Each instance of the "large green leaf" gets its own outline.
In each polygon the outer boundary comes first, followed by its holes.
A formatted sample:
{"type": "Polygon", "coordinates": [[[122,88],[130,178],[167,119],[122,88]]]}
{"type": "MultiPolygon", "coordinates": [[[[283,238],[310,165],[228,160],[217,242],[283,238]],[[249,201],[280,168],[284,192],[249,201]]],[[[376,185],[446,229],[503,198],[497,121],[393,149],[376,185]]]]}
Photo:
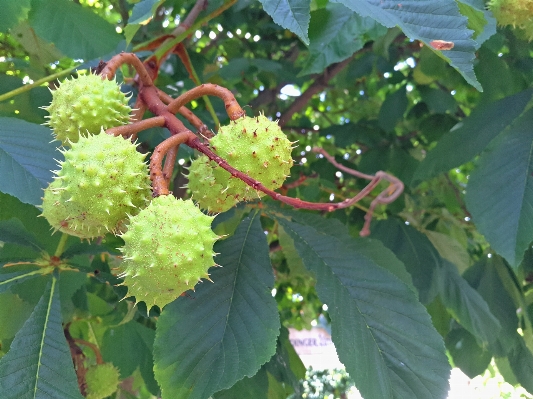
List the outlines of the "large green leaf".
{"type": "Polygon", "coordinates": [[[58,280],[53,276],[45,292],[31,315],[16,335],[8,353],[0,359],[0,390],[2,397],[6,399],[35,398],[82,398],[78,385],[69,348],[63,332],[59,297],[58,280]]]}
{"type": "Polygon", "coordinates": [[[428,47],[433,40],[440,40],[453,43],[454,47],[446,52],[439,51],[440,55],[448,60],[451,65],[460,72],[467,82],[479,90],[483,90],[475,76],[473,69],[476,47],[476,42],[472,39],[473,31],[467,28],[468,19],[461,15],[457,3],[453,0],[409,0],[400,2],[396,0],[336,0],[363,16],[372,18],[383,25],[390,28],[397,26],[411,39],[423,41],[428,47]]]}
{"type": "Polygon", "coordinates": [[[438,269],[440,265],[441,258],[427,237],[413,228],[395,219],[389,219],[384,221],[380,221],[372,225],[372,238],[378,239],[400,259],[404,264],[406,269],[411,275],[413,283],[419,293],[420,302],[427,304],[431,302],[437,294],[438,290],[438,269]]]}
{"type": "Polygon", "coordinates": [[[205,282],[197,287],[192,299],[187,297],[182,297],[165,307],[159,318],[154,346],[155,376],[161,387],[164,398],[207,398],[215,392],[230,387],[244,377],[254,375],[262,365],[270,359],[276,349],[276,341],[280,326],[276,303],[271,293],[274,282],[273,272],[268,253],[268,246],[257,214],[244,219],[231,237],[216,244],[215,251],[220,253],[215,260],[223,267],[210,270],[213,283],[205,282]]]}
{"type": "Polygon", "coordinates": [[[306,267],[317,276],[317,292],[322,301],[328,305],[332,323],[332,337],[340,358],[355,381],[358,388],[366,399],[409,398],[445,398],[448,388],[449,365],[445,355],[442,339],[433,327],[429,316],[410,288],[393,275],[353,249],[347,247],[337,238],[320,233],[312,227],[290,222],[280,218],[278,221],[293,239],[306,267]]]}
{"type": "Polygon", "coordinates": [[[127,43],[130,43],[135,34],[141,26],[147,24],[153,17],[155,13],[158,8],[165,0],[142,0],[137,3],[133,7],[130,19],[128,21],[128,25],[124,28],[127,43]]]}
{"type": "Polygon", "coordinates": [[[487,151],[483,153],[469,179],[465,201],[474,223],[494,249],[508,261],[513,267],[517,267],[521,261],[527,248],[533,239],[533,162],[532,158],[533,150],[533,110],[529,110],[518,118],[508,131],[492,143],[487,151]]]}
{"type": "Polygon", "coordinates": [[[16,197],[22,202],[35,205],[43,203],[41,198],[43,194],[42,190],[52,181],[52,170],[57,169],[57,164],[54,158],[59,160],[63,157],[54,144],[50,143],[51,137],[50,130],[46,127],[30,123],[14,118],[0,118],[0,191],[16,197]]]}
{"type": "Polygon", "coordinates": [[[5,32],[9,29],[16,25],[19,21],[25,18],[30,8],[31,0],[22,0],[18,1],[8,0],[0,0],[0,8],[2,11],[2,18],[0,18],[0,32],[5,32]]]}
{"type": "Polygon", "coordinates": [[[261,3],[265,11],[271,16],[275,23],[295,33],[305,44],[309,44],[308,32],[310,17],[310,0],[260,0],[261,3]]]}
{"type": "Polygon", "coordinates": [[[480,346],[484,346],[497,340],[501,328],[499,321],[491,312],[488,305],[478,292],[473,289],[459,274],[456,267],[445,259],[442,259],[441,263],[439,283],[439,292],[442,302],[454,317],[461,325],[478,339],[480,346]]]}
{"type": "Polygon", "coordinates": [[[32,0],[32,6],[29,16],[29,21],[38,36],[54,44],[62,52],[69,57],[90,60],[114,51],[121,39],[113,26],[90,10],[68,0],[32,0]]]}
{"type": "Polygon", "coordinates": [[[364,35],[371,30],[378,29],[379,33],[384,34],[387,30],[370,18],[364,18],[344,6],[340,4],[329,3],[325,8],[319,9],[311,13],[311,20],[309,28],[309,49],[310,55],[306,64],[301,73],[302,75],[322,72],[327,66],[344,60],[363,47],[365,40],[364,35]]]}
{"type": "Polygon", "coordinates": [[[507,97],[493,103],[482,105],[474,109],[472,113],[441,139],[433,150],[429,152],[418,168],[413,179],[414,182],[428,179],[469,161],[483,150],[492,140],[512,123],[524,110],[532,96],[533,90],[529,89],[515,95],[507,97]]]}

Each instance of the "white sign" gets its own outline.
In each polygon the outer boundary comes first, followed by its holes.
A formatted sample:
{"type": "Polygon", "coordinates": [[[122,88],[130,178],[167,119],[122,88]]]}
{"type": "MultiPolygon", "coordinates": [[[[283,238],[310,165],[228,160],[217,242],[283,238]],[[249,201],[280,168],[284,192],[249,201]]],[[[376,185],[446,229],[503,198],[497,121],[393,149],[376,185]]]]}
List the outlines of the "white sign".
{"type": "Polygon", "coordinates": [[[338,358],[335,347],[328,332],[323,327],[314,327],[310,330],[303,330],[299,331],[295,329],[289,328],[289,339],[303,363],[307,367],[311,367],[316,370],[340,368],[344,367],[338,358]]]}

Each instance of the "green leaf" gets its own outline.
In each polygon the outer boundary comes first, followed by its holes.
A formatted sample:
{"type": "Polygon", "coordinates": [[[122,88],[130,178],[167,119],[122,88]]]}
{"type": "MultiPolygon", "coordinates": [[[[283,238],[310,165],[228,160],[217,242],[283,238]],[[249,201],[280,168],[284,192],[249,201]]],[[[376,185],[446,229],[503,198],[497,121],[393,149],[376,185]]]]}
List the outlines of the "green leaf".
{"type": "Polygon", "coordinates": [[[508,130],[490,145],[489,149],[483,153],[469,179],[465,201],[468,209],[472,215],[472,220],[476,226],[495,250],[507,260],[513,267],[517,267],[521,261],[527,248],[533,239],[533,176],[533,163],[532,159],[533,147],[533,110],[529,110],[518,118],[508,130]]]}
{"type": "Polygon", "coordinates": [[[472,40],[473,31],[467,28],[468,19],[461,15],[457,3],[453,0],[409,0],[399,2],[395,0],[336,0],[352,10],[363,16],[372,18],[383,25],[389,28],[397,26],[412,40],[419,40],[430,46],[430,41],[439,40],[453,43],[454,47],[447,51],[433,50],[447,60],[466,80],[470,84],[481,91],[481,86],[475,76],[473,69],[473,62],[475,58],[476,42],[472,40]]]}
{"type": "Polygon", "coordinates": [[[231,237],[215,245],[215,251],[220,253],[215,260],[223,267],[210,270],[213,283],[207,282],[198,285],[192,299],[187,297],[180,298],[164,308],[159,319],[154,343],[155,375],[165,398],[207,398],[213,393],[231,386],[244,377],[254,375],[263,363],[269,360],[275,351],[280,325],[276,302],[271,294],[274,278],[268,252],[268,246],[257,214],[244,219],[231,237]]]}
{"type": "Polygon", "coordinates": [[[294,243],[291,237],[285,232],[281,226],[278,229],[278,236],[279,242],[286,259],[288,265],[290,270],[291,277],[300,276],[310,277],[310,273],[305,268],[303,263],[299,255],[294,246],[294,243]]]}
{"type": "Polygon", "coordinates": [[[268,396],[268,386],[269,384],[267,372],[263,367],[254,376],[247,378],[245,378],[239,381],[229,389],[221,391],[213,395],[213,399],[226,399],[243,398],[266,399],[270,399],[268,396]]]}
{"type": "MultiPolygon", "coordinates": [[[[304,75],[322,72],[327,66],[344,60],[363,47],[365,41],[363,35],[369,31],[379,26],[373,19],[361,17],[357,14],[340,4],[329,3],[325,8],[316,10],[311,13],[311,19],[309,29],[309,49],[310,55],[308,60],[300,75],[304,75]]],[[[387,30],[381,26],[383,33],[387,30]]]]}
{"type": "Polygon", "coordinates": [[[22,326],[33,310],[33,306],[22,300],[16,295],[8,292],[0,293],[0,341],[13,338],[22,326]]]}
{"type": "Polygon", "coordinates": [[[402,261],[412,278],[413,283],[419,293],[419,298],[422,303],[429,304],[436,297],[438,290],[438,269],[440,265],[440,256],[426,236],[409,226],[396,219],[389,219],[384,221],[380,221],[372,225],[372,238],[378,239],[402,261]]]}
{"type": "Polygon", "coordinates": [[[7,30],[13,27],[20,21],[26,18],[27,14],[30,9],[31,0],[22,0],[18,1],[8,0],[0,0],[0,8],[2,11],[2,18],[0,18],[0,32],[7,32],[7,30]]]}
{"type": "Polygon", "coordinates": [[[476,338],[466,330],[461,328],[455,328],[446,337],[445,342],[448,350],[453,359],[455,367],[459,367],[468,377],[472,378],[484,372],[490,363],[493,355],[484,347],[480,347],[476,341],[476,338]]]}
{"type": "Polygon", "coordinates": [[[32,0],[32,6],[29,16],[29,21],[38,36],[52,43],[63,53],[71,58],[89,60],[105,55],[115,50],[121,38],[116,32],[113,26],[90,10],[68,0],[32,0]]]}
{"type": "Polygon", "coordinates": [[[54,159],[62,159],[61,153],[57,150],[55,145],[50,143],[51,136],[48,128],[13,118],[0,118],[0,191],[16,197],[22,202],[36,205],[42,203],[43,190],[52,180],[52,171],[58,167],[54,159]]]}
{"type": "Polygon", "coordinates": [[[516,307],[509,293],[506,289],[500,277],[499,272],[506,269],[503,259],[497,256],[492,256],[492,258],[484,258],[469,268],[463,275],[469,284],[478,291],[488,305],[491,312],[498,320],[501,326],[497,341],[489,345],[489,349],[493,352],[494,356],[499,357],[506,356],[515,344],[516,334],[517,334],[518,320],[516,313],[516,307]]]}
{"type": "Polygon", "coordinates": [[[78,388],[77,378],[75,374],[70,351],[63,330],[60,307],[59,292],[56,278],[52,277],[44,293],[31,315],[17,334],[7,354],[0,359],[0,391],[5,399],[36,398],[83,398],[78,388]]]}
{"type": "Polygon", "coordinates": [[[426,157],[420,164],[413,179],[414,182],[428,179],[469,161],[483,150],[492,140],[512,123],[524,110],[532,96],[533,90],[526,90],[517,94],[489,104],[481,105],[475,108],[470,115],[452,129],[447,135],[443,136],[434,149],[430,151],[426,157]]]}
{"type": "Polygon", "coordinates": [[[32,278],[42,276],[43,272],[42,268],[34,267],[23,267],[19,269],[15,269],[14,267],[4,268],[0,268],[0,293],[5,291],[9,289],[15,285],[23,282],[32,278]]]}
{"type": "Polygon", "coordinates": [[[32,247],[35,250],[40,251],[42,250],[41,245],[35,236],[35,235],[28,231],[19,219],[13,218],[7,220],[0,220],[0,241],[13,243],[19,245],[32,247]]]}
{"type": "Polygon", "coordinates": [[[466,270],[470,265],[470,257],[467,250],[456,239],[449,235],[434,231],[425,231],[425,234],[437,250],[441,257],[447,260],[455,265],[460,273],[466,270]]]}
{"type": "Polygon", "coordinates": [[[468,28],[474,30],[474,38],[476,41],[478,48],[489,38],[496,33],[496,26],[497,22],[492,13],[486,9],[485,3],[484,1],[470,0],[458,0],[458,6],[461,14],[468,18],[468,28]]]}
{"type": "MultiPolygon", "coordinates": [[[[50,253],[54,252],[57,247],[61,234],[52,235],[50,226],[46,219],[42,217],[37,217],[42,213],[35,206],[23,203],[15,197],[0,192],[0,220],[8,220],[12,218],[18,219],[24,225],[25,229],[37,237],[45,250],[50,253]]],[[[80,240],[74,237],[70,237],[68,242],[75,242],[80,240]]]]}
{"type": "Polygon", "coordinates": [[[403,86],[393,93],[387,96],[380,109],[378,117],[378,124],[384,131],[389,132],[393,131],[396,125],[403,117],[407,109],[408,104],[408,100],[406,96],[406,86],[403,86]]]}
{"type": "Polygon", "coordinates": [[[508,356],[510,366],[518,381],[529,393],[533,394],[533,379],[531,378],[533,375],[533,355],[527,347],[523,339],[520,335],[516,334],[516,344],[511,350],[508,356]]]}
{"type": "Polygon", "coordinates": [[[126,42],[130,43],[133,38],[135,34],[141,26],[146,24],[153,18],[154,14],[158,8],[165,0],[142,0],[135,4],[133,8],[131,16],[128,21],[128,23],[124,30],[125,32],[126,42]]]}
{"type": "Polygon", "coordinates": [[[417,300],[411,289],[392,274],[378,266],[334,237],[322,234],[312,227],[277,219],[285,230],[294,239],[296,247],[307,268],[315,273],[317,281],[316,290],[321,300],[328,305],[332,323],[332,337],[340,359],[356,382],[357,387],[365,399],[412,398],[444,398],[448,389],[449,364],[445,355],[442,339],[432,326],[430,318],[425,309],[417,300]]]}
{"type": "Polygon", "coordinates": [[[485,346],[492,343],[496,340],[501,329],[499,321],[491,312],[488,305],[478,292],[475,291],[459,274],[455,266],[446,260],[442,259],[441,265],[439,283],[439,292],[442,302],[458,322],[468,331],[476,337],[481,345],[485,346]]]}
{"type": "Polygon", "coordinates": [[[305,44],[309,44],[308,32],[310,17],[310,0],[260,0],[264,10],[271,16],[275,23],[286,29],[287,29],[296,34],[305,44]]]}

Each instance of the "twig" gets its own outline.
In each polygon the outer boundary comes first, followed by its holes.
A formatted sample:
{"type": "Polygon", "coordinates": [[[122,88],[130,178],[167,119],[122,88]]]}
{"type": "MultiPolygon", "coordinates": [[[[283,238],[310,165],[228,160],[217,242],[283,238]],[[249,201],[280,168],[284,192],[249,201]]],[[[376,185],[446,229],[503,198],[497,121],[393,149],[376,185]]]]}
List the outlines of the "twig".
{"type": "Polygon", "coordinates": [[[347,167],[335,161],[334,157],[332,156],[323,149],[318,147],[314,147],[313,152],[322,154],[329,162],[340,170],[357,177],[372,181],[362,192],[365,190],[375,182],[374,187],[382,180],[389,181],[390,185],[375,198],[372,201],[365,216],[365,222],[363,228],[360,232],[360,236],[368,236],[370,233],[370,225],[375,208],[379,204],[387,204],[392,202],[400,196],[404,189],[404,184],[397,178],[383,171],[379,171],[374,175],[368,175],[347,167]]]}
{"type": "Polygon", "coordinates": [[[138,121],[131,124],[110,128],[105,131],[111,135],[117,136],[121,135],[126,137],[131,135],[136,134],[144,130],[155,127],[163,127],[165,124],[165,118],[160,116],[156,116],[148,119],[138,121]]]}
{"type": "Polygon", "coordinates": [[[245,113],[236,100],[232,92],[223,87],[218,85],[207,83],[209,84],[203,84],[188,91],[171,102],[168,106],[168,111],[175,114],[184,105],[195,99],[207,95],[217,96],[223,100],[225,105],[226,111],[231,120],[235,120],[245,115],[245,113]]]}
{"type": "Polygon", "coordinates": [[[43,84],[67,75],[78,67],[76,66],[56,73],[45,77],[35,81],[33,83],[24,85],[18,88],[6,93],[0,95],[0,102],[28,91],[43,84]]]}

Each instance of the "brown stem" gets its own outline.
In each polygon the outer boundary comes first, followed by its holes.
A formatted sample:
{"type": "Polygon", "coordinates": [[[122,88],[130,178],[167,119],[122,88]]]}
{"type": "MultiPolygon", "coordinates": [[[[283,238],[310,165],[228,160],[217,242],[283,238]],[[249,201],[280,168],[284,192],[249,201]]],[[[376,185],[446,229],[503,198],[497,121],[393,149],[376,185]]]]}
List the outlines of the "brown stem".
{"type": "MultiPolygon", "coordinates": [[[[214,136],[209,127],[202,122],[194,113],[184,106],[179,108],[179,114],[186,118],[191,125],[192,125],[197,129],[197,133],[204,137],[209,139],[214,136]]],[[[174,100],[171,96],[159,89],[158,88],[158,93],[159,97],[164,103],[168,105],[170,103],[174,100]]]]}
{"type": "Polygon", "coordinates": [[[114,56],[108,61],[106,65],[103,69],[100,74],[103,78],[112,79],[115,75],[116,72],[119,67],[124,64],[128,64],[132,65],[135,69],[143,86],[152,86],[153,84],[152,79],[150,75],[144,65],[136,55],[132,53],[121,53],[114,56]]]}
{"type": "Polygon", "coordinates": [[[110,128],[106,130],[106,133],[116,136],[122,135],[126,137],[131,135],[136,134],[144,130],[155,127],[163,127],[165,124],[165,118],[161,116],[157,116],[151,118],[142,120],[126,125],[110,128]]]}
{"type": "Polygon", "coordinates": [[[351,206],[369,194],[376,186],[383,177],[384,172],[377,174],[375,178],[360,192],[354,197],[338,203],[315,203],[301,200],[298,198],[287,197],[267,188],[260,182],[250,177],[244,173],[234,168],[223,159],[212,151],[206,144],[202,143],[196,136],[192,135],[186,143],[190,147],[199,151],[207,156],[221,167],[230,173],[234,177],[238,178],[250,186],[254,189],[262,192],[274,199],[285,203],[295,208],[303,208],[311,210],[327,211],[329,212],[351,206]]]}
{"type": "Polygon", "coordinates": [[[309,86],[307,90],[298,97],[281,116],[279,122],[279,126],[283,128],[291,119],[294,114],[302,110],[314,95],[324,90],[328,86],[328,82],[345,68],[352,60],[357,52],[354,55],[343,61],[329,67],[309,86]]]}
{"type": "Polygon", "coordinates": [[[168,161],[170,155],[167,155],[171,150],[175,149],[176,153],[180,145],[189,141],[192,137],[198,139],[193,133],[188,130],[184,130],[179,133],[175,134],[158,145],[155,149],[150,160],[150,177],[152,181],[153,191],[153,197],[157,197],[161,195],[167,195],[171,192],[168,190],[169,180],[166,176],[171,176],[172,171],[169,172],[165,164],[165,172],[161,168],[162,161],[166,154],[168,161]]]}
{"type": "Polygon", "coordinates": [[[76,344],[80,344],[88,347],[94,352],[96,359],[97,364],[103,364],[106,362],[104,362],[100,351],[98,347],[94,344],[85,340],[77,338],[73,338],[73,339],[76,344]]]}
{"type": "Polygon", "coordinates": [[[207,84],[203,84],[188,91],[171,102],[168,106],[168,111],[175,114],[184,105],[197,98],[207,95],[216,96],[222,99],[224,102],[227,114],[231,120],[235,120],[244,116],[245,116],[245,113],[236,100],[232,92],[224,87],[209,83],[207,84]]]}
{"type": "MultiPolygon", "coordinates": [[[[390,185],[375,198],[373,199],[365,216],[365,220],[363,228],[360,232],[360,236],[368,236],[370,233],[370,226],[375,208],[378,204],[387,204],[392,202],[400,196],[404,189],[404,184],[397,178],[383,171],[379,171],[374,175],[368,175],[347,167],[335,161],[334,157],[332,156],[323,149],[318,147],[314,147],[313,152],[322,154],[329,162],[340,170],[360,178],[371,180],[371,182],[362,192],[371,186],[373,188],[382,180],[390,181],[390,185]]],[[[367,191],[369,195],[371,190],[367,191]]]]}

